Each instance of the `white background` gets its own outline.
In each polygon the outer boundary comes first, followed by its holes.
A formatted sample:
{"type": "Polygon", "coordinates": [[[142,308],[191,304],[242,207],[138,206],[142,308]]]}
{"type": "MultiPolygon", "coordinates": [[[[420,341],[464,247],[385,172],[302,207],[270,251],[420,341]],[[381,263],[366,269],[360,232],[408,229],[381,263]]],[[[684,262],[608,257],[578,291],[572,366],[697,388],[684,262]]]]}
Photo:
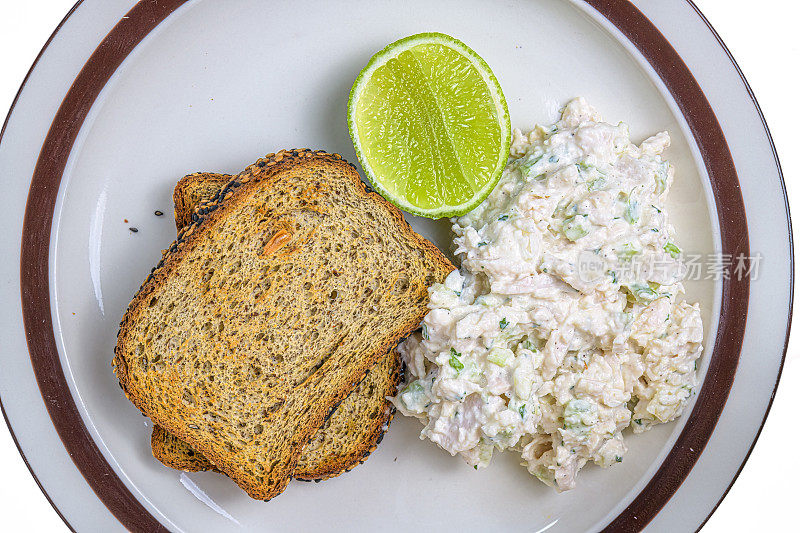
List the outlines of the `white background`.
{"type": "MultiPolygon", "coordinates": [[[[795,235],[800,228],[800,163],[793,157],[800,149],[800,106],[797,102],[800,61],[797,22],[800,18],[800,3],[788,0],[760,0],[756,6],[748,0],[695,0],[725,41],[747,77],[761,105],[775,140],[784,171],[789,198],[795,214],[795,235]]],[[[800,324],[791,340],[781,383],[772,411],[753,453],[735,485],[704,529],[704,533],[751,531],[788,531],[796,528],[795,513],[800,475],[800,463],[792,451],[800,437],[794,406],[800,404],[800,324]]],[[[39,0],[35,2],[15,2],[0,0],[0,120],[4,117],[25,74],[49,35],[73,4],[75,0],[39,0]]],[[[45,499],[22,461],[5,426],[0,425],[0,531],[60,532],[68,530],[45,499]]]]}

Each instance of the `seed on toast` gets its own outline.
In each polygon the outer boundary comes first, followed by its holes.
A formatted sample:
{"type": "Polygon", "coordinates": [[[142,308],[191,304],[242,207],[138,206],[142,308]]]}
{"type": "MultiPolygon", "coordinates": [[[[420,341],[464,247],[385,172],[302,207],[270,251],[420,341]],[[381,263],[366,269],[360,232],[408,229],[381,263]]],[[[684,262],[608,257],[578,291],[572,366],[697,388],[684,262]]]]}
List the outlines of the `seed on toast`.
{"type": "Polygon", "coordinates": [[[426,312],[429,285],[443,280],[453,267],[433,245],[413,232],[396,209],[374,193],[368,193],[353,167],[336,155],[294,149],[269,156],[246,169],[223,188],[214,201],[197,207],[197,220],[183,230],[135,296],[122,320],[113,365],[127,397],[156,423],[197,450],[256,499],[269,499],[282,492],[292,475],[303,449],[329,413],[356,385],[368,370],[416,327],[426,312]]]}
{"type": "Polygon", "coordinates": [[[192,223],[192,216],[196,207],[203,201],[210,201],[234,176],[226,174],[199,172],[182,177],[177,184],[173,191],[174,213],[177,228],[179,231],[192,223]]]}

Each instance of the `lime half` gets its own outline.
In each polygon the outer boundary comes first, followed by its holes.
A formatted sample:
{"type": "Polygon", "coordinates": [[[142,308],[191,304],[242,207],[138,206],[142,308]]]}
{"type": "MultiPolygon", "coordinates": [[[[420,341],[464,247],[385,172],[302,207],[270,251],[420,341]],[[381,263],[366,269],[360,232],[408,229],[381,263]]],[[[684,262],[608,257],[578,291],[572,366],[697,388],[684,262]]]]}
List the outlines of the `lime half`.
{"type": "Polygon", "coordinates": [[[391,44],[373,56],[356,80],[350,94],[348,108],[348,124],[356,153],[373,187],[387,199],[403,210],[431,218],[440,218],[461,215],[473,209],[486,198],[498,181],[508,158],[511,135],[509,113],[500,85],[485,61],[461,41],[442,33],[423,33],[407,37],[391,44]]]}

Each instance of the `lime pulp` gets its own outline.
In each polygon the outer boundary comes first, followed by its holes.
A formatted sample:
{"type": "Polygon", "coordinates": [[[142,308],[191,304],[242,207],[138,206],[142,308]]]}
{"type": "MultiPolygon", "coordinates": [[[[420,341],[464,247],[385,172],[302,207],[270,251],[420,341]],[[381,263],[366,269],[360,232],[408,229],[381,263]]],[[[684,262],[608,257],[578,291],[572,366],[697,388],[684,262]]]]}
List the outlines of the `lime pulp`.
{"type": "Polygon", "coordinates": [[[395,205],[412,213],[432,218],[458,216],[471,210],[487,197],[498,180],[507,161],[511,134],[508,110],[500,85],[484,60],[458,39],[439,33],[423,33],[399,40],[375,54],[356,80],[351,91],[348,109],[348,123],[357,155],[373,187],[395,205]]]}

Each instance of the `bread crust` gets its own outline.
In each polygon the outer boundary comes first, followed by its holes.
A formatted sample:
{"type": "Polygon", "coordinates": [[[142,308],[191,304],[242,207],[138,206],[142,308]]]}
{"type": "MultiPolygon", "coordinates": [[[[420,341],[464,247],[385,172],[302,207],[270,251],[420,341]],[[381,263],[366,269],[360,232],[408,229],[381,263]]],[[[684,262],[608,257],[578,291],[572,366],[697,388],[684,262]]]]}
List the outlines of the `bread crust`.
{"type": "MultiPolygon", "coordinates": [[[[222,187],[235,177],[233,175],[225,174],[201,172],[197,172],[185,176],[179,180],[173,192],[174,215],[178,231],[192,223],[192,215],[197,204],[197,200],[200,196],[196,189],[206,186],[222,187]]],[[[208,201],[212,197],[206,197],[208,201]]]]}
{"type": "MultiPolygon", "coordinates": [[[[199,204],[192,216],[192,223],[184,228],[145,281],[130,304],[120,325],[113,363],[114,370],[126,395],[132,403],[167,431],[185,441],[205,456],[254,498],[268,500],[283,491],[294,472],[300,453],[311,437],[322,425],[329,410],[347,396],[374,363],[416,328],[426,312],[424,307],[405,318],[373,353],[366,353],[354,368],[348,368],[351,377],[342,381],[329,397],[326,405],[318,404],[287,444],[286,462],[276,464],[267,477],[272,483],[260,483],[237,467],[235,461],[221,453],[207,440],[200,439],[179,421],[150,407],[147,397],[132,384],[126,357],[125,341],[148,298],[172,272],[203,235],[206,229],[223,220],[227,209],[234,207],[261,183],[296,165],[312,164],[318,166],[333,165],[341,169],[341,165],[349,165],[339,155],[305,149],[282,151],[259,160],[229,182],[212,201],[199,204]]],[[[406,238],[425,251],[442,278],[454,268],[438,249],[413,231],[405,221],[400,211],[373,192],[368,191],[356,172],[348,169],[347,175],[361,195],[382,204],[406,238]]]]}

